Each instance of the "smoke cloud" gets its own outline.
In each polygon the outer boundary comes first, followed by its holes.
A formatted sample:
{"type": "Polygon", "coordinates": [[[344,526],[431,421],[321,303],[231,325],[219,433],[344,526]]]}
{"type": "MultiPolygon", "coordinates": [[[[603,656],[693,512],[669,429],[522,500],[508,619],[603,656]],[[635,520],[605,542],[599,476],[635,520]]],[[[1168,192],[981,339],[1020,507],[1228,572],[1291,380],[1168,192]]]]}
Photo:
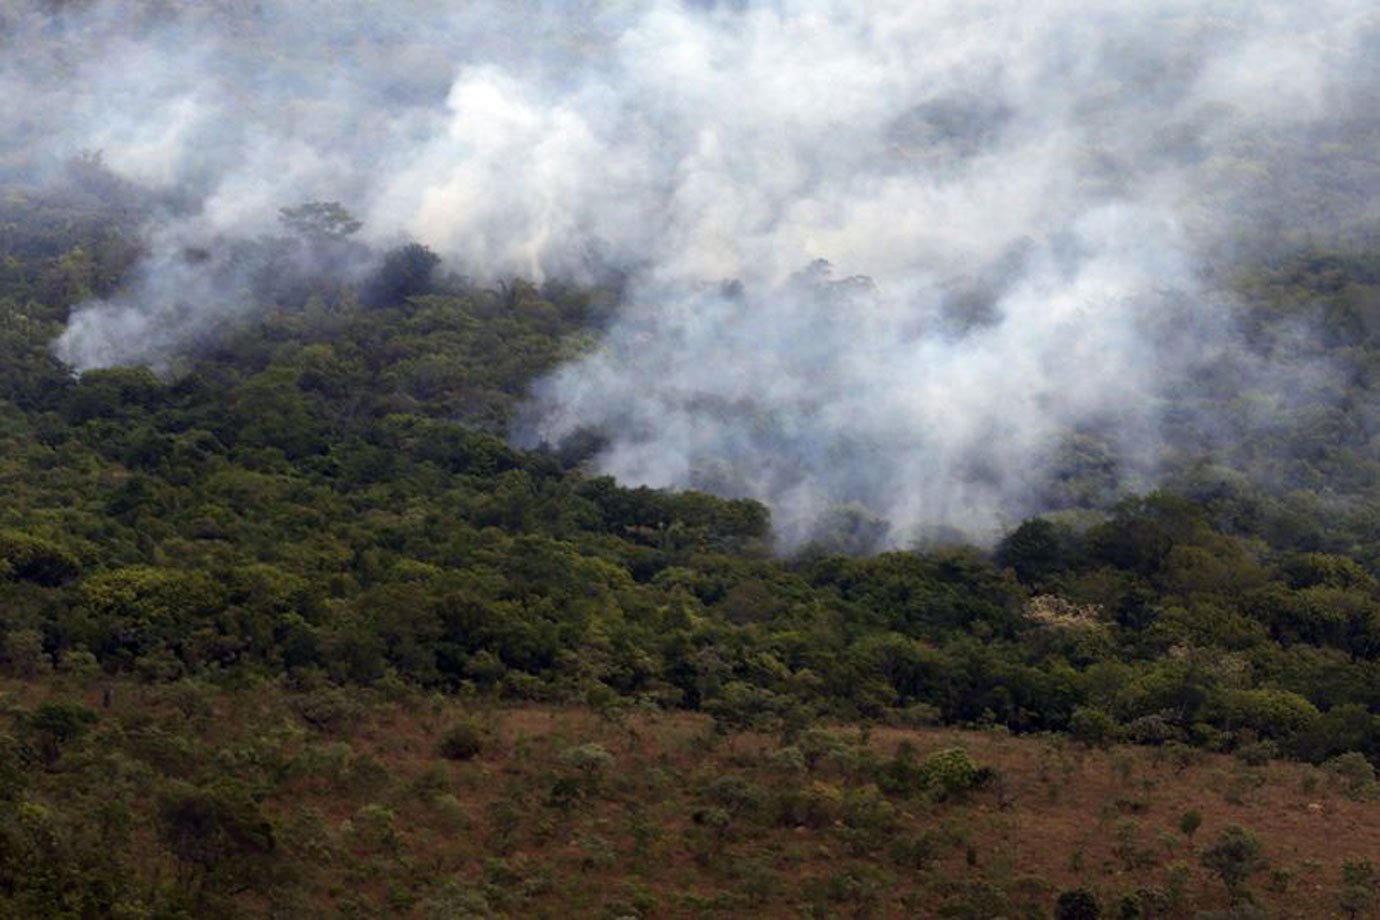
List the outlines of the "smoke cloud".
{"type": "Polygon", "coordinates": [[[472,276],[595,279],[616,271],[628,296],[596,351],[541,382],[520,436],[550,443],[593,429],[605,439],[594,465],[631,483],[710,489],[767,500],[786,546],[853,527],[869,542],[896,544],[952,530],[979,539],[1059,500],[1050,470],[1083,431],[1111,447],[1123,487],[1150,482],[1162,451],[1161,398],[1228,353],[1252,386],[1271,373],[1238,357],[1229,311],[1210,280],[1223,266],[1319,238],[1348,241],[1374,232],[1380,105],[1380,14],[1363,1],[1094,0],[874,0],[486,2],[219,2],[175,11],[163,3],[42,4],[0,0],[0,179],[39,181],[73,153],[99,150],[115,174],[160,196],[140,271],[118,298],[77,305],[56,352],[77,369],[136,361],[162,366],[206,329],[253,310],[226,242],[272,232],[279,208],[308,199],[339,200],[365,222],[361,237],[377,246],[416,238],[472,276]]]}

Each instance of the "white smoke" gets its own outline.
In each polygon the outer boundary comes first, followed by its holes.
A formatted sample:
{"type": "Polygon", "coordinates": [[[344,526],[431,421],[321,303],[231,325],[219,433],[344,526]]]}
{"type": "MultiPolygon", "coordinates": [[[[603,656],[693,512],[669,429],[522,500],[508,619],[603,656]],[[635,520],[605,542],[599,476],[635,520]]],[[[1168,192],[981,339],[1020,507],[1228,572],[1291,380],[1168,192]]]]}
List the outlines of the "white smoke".
{"type": "Polygon", "coordinates": [[[1373,227],[1375,201],[1354,191],[1380,171],[1347,145],[1374,109],[1380,16],[1362,0],[1227,2],[1223,0],[945,0],[508,3],[217,3],[173,17],[133,3],[95,3],[58,15],[12,0],[0,6],[10,39],[0,58],[0,116],[17,127],[0,157],[16,173],[80,150],[99,149],[120,176],[179,194],[180,210],[154,226],[149,264],[119,300],[78,305],[57,353],[77,368],[130,361],[160,364],[210,321],[254,306],[196,283],[176,253],[190,244],[268,231],[278,208],[311,198],[345,201],[377,243],[411,235],[471,275],[590,278],[607,269],[625,273],[629,298],[598,351],[546,380],[535,395],[529,437],[553,442],[590,427],[607,438],[595,464],[629,482],[704,487],[767,499],[787,544],[809,539],[831,508],[856,502],[890,521],[892,543],[944,526],[981,536],[1036,508],[1052,457],[1068,433],[1093,427],[1124,456],[1128,474],[1154,472],[1160,387],[1230,345],[1230,327],[1199,281],[1206,263],[1292,237],[1373,227]]]}

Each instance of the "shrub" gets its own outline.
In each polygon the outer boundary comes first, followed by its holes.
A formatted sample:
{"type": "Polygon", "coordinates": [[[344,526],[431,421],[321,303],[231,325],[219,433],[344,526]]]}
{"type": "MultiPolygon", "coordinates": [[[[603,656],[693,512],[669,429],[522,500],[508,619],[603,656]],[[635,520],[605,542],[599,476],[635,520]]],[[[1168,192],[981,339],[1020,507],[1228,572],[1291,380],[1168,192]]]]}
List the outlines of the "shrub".
{"type": "Polygon", "coordinates": [[[1109,714],[1099,709],[1079,706],[1073,713],[1069,723],[1069,728],[1074,737],[1090,745],[1104,746],[1118,739],[1121,733],[1121,726],[1109,714]]]}
{"type": "Polygon", "coordinates": [[[569,771],[563,775],[556,776],[546,804],[556,807],[567,808],[597,795],[602,784],[604,774],[614,761],[613,756],[600,744],[587,742],[566,749],[559,755],[559,760],[569,771]]]}
{"type": "Polygon", "coordinates": [[[256,886],[265,877],[276,848],[273,828],[256,803],[244,790],[228,786],[201,787],[175,782],[159,795],[157,812],[159,837],[176,859],[194,874],[183,880],[203,890],[215,881],[233,890],[256,886]]]}
{"type": "Polygon", "coordinates": [[[978,768],[966,751],[960,748],[951,748],[932,753],[920,766],[927,787],[942,798],[957,797],[980,786],[988,774],[978,768]]]}
{"type": "Polygon", "coordinates": [[[1275,743],[1267,740],[1242,745],[1236,752],[1237,759],[1248,766],[1257,767],[1265,766],[1278,755],[1278,749],[1275,743]]]}
{"type": "Polygon", "coordinates": [[[1126,733],[1131,740],[1139,744],[1159,746],[1173,740],[1180,734],[1179,729],[1167,720],[1164,716],[1157,714],[1149,714],[1135,719],[1127,726],[1126,733]]]}
{"type": "Polygon", "coordinates": [[[802,733],[797,744],[807,768],[813,771],[827,758],[843,751],[847,748],[846,740],[835,733],[819,729],[813,729],[802,733]]]}
{"type": "Polygon", "coordinates": [[[1095,895],[1085,888],[1078,888],[1062,892],[1057,899],[1055,909],[1055,920],[1098,920],[1101,915],[1100,905],[1095,895]]]}
{"type": "Polygon", "coordinates": [[[1380,876],[1371,860],[1348,860],[1342,866],[1342,881],[1343,885],[1339,898],[1339,906],[1347,916],[1353,918],[1374,908],[1380,888],[1380,876]]]}
{"type": "Polygon", "coordinates": [[[96,714],[80,703],[63,701],[43,703],[33,712],[20,721],[26,738],[46,766],[51,767],[55,764],[63,749],[86,734],[89,726],[97,720],[96,714]]]}
{"type": "Polygon", "coordinates": [[[1252,832],[1238,825],[1228,825],[1221,833],[1216,841],[1202,853],[1200,859],[1203,865],[1220,877],[1233,901],[1241,900],[1245,893],[1245,884],[1251,876],[1267,867],[1260,841],[1252,832]]]}
{"type": "Polygon", "coordinates": [[[1191,840],[1193,836],[1202,824],[1202,816],[1200,812],[1195,809],[1190,809],[1182,814],[1179,820],[1178,827],[1185,837],[1191,840]]]}
{"type": "Polygon", "coordinates": [[[816,829],[831,825],[838,816],[842,801],[842,793],[837,787],[823,782],[812,782],[806,786],[784,790],[777,795],[773,804],[778,823],[784,826],[808,827],[816,829]]]}
{"type": "Polygon", "coordinates": [[[292,701],[293,707],[301,719],[313,728],[326,732],[342,730],[356,723],[364,715],[364,707],[346,691],[335,687],[324,687],[296,696],[292,701]]]}
{"type": "Polygon", "coordinates": [[[36,629],[19,629],[9,633],[4,637],[3,648],[3,659],[7,672],[17,677],[29,679],[52,671],[52,661],[44,648],[42,635],[36,629]]]}
{"type": "Polygon", "coordinates": [[[395,853],[401,845],[401,837],[396,826],[397,821],[395,812],[386,806],[375,804],[367,804],[356,811],[350,822],[351,831],[355,838],[369,849],[378,852],[395,853]]]}
{"type": "Polygon", "coordinates": [[[591,776],[598,775],[613,764],[615,758],[599,743],[588,742],[574,746],[563,751],[560,757],[561,762],[576,769],[583,774],[591,776]]]}
{"type": "Polygon", "coordinates": [[[933,830],[927,830],[919,833],[904,834],[893,838],[888,850],[892,862],[899,868],[910,870],[924,869],[931,863],[940,858],[949,847],[949,842],[944,839],[942,834],[933,830]]]}
{"type": "Polygon", "coordinates": [[[461,761],[468,761],[479,755],[483,749],[482,731],[478,725],[469,719],[452,725],[441,738],[438,747],[440,755],[448,760],[461,761]]]}
{"type": "Polygon", "coordinates": [[[734,815],[755,812],[760,808],[765,798],[765,794],[761,788],[739,776],[728,775],[711,778],[704,786],[703,795],[713,803],[726,809],[734,815]]]}
{"type": "Polygon", "coordinates": [[[1250,728],[1263,737],[1272,738],[1284,737],[1305,730],[1320,719],[1319,711],[1310,701],[1296,693],[1274,689],[1254,689],[1250,690],[1233,690],[1225,692],[1220,702],[1223,717],[1232,726],[1238,728],[1250,728]]]}
{"type": "Polygon", "coordinates": [[[1124,895],[1118,902],[1117,916],[1126,920],[1138,920],[1143,917],[1149,920],[1170,915],[1171,909],[1168,896],[1162,891],[1156,888],[1146,887],[1124,895]]]}
{"type": "Polygon", "coordinates": [[[1342,785],[1348,795],[1354,799],[1364,798],[1372,793],[1376,784],[1376,773],[1374,767],[1362,753],[1352,751],[1337,756],[1325,762],[1322,767],[1342,785]]]}

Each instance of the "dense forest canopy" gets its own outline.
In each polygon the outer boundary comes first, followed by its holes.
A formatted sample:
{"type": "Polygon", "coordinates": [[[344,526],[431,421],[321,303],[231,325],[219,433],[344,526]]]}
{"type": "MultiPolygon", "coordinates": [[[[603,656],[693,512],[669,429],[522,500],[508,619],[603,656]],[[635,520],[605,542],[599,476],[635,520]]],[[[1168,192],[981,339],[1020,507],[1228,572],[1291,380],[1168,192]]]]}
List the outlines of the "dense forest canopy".
{"type": "MultiPolygon", "coordinates": [[[[46,668],[89,655],[98,668],[164,680],[189,674],[248,673],[369,684],[384,678],[533,699],[635,698],[675,707],[743,706],[742,719],[826,712],[856,718],[919,710],[949,722],[996,721],[1017,729],[1068,728],[1092,710],[1125,727],[1153,718],[1174,735],[1202,740],[1248,728],[1315,759],[1372,744],[1372,732],[1339,736],[1329,719],[1373,718],[1380,616],[1368,369],[1376,355],[1360,326],[1371,286],[1365,253],[1307,252],[1235,278],[1259,348],[1273,347],[1298,312],[1330,311],[1332,333],[1309,341],[1348,376],[1323,381],[1335,403],[1261,406],[1223,383],[1210,413],[1252,432],[1229,453],[1196,427],[1206,395],[1196,392],[1185,412],[1182,454],[1163,490],[1120,499],[1113,464],[1094,436],[1078,435],[1058,472],[1057,514],[1026,521],[988,551],[953,543],[865,557],[878,525],[863,509],[838,508],[817,540],[790,558],[776,557],[768,509],[752,500],[627,487],[589,468],[600,439],[529,452],[505,441],[533,380],[586,349],[617,304],[617,289],[515,279],[487,289],[453,274],[428,248],[412,242],[365,261],[376,267],[354,280],[319,273],[315,258],[263,273],[254,318],[211,329],[160,375],[140,366],[70,372],[49,348],[71,304],[86,292],[113,291],[138,263],[139,242],[124,230],[125,210],[78,186],[100,165],[79,162],[68,193],[14,190],[2,207],[11,238],[5,296],[3,579],[8,640],[46,668]],[[1301,715],[1277,724],[1278,705],[1301,715]]],[[[246,242],[249,264],[305,246],[366,250],[341,232],[246,242]]],[[[286,207],[284,223],[317,218],[349,228],[337,203],[286,207]]]]}
{"type": "MultiPolygon", "coordinates": [[[[1105,57],[1147,24],[1138,14],[1115,15],[1076,57],[1039,76],[1096,125],[1233,96],[1240,112],[1207,134],[1185,121],[1197,150],[1128,149],[1117,181],[1060,200],[1072,224],[1020,236],[982,278],[899,312],[894,275],[840,277],[822,260],[782,278],[694,284],[689,294],[647,284],[666,264],[627,265],[628,252],[536,279],[501,274],[509,259],[481,250],[444,257],[424,242],[395,239],[336,199],[243,200],[234,219],[218,216],[249,172],[214,157],[198,165],[175,143],[160,176],[144,173],[133,135],[55,163],[46,129],[84,123],[38,104],[69,96],[90,103],[179,46],[230,56],[154,89],[165,106],[233,89],[260,105],[301,106],[309,149],[318,105],[345,113],[410,119],[436,101],[417,84],[379,83],[384,98],[314,97],[323,36],[351,41],[361,60],[352,91],[396,72],[371,50],[432,48],[401,14],[373,19],[344,4],[294,59],[274,55],[306,22],[280,8],[146,6],[116,26],[106,4],[8,5],[8,82],[33,90],[14,104],[25,126],[6,142],[7,182],[1,206],[4,338],[7,628],[50,659],[89,653],[106,669],[176,674],[231,667],[369,682],[391,673],[430,686],[563,698],[599,691],[700,708],[731,687],[754,687],[764,708],[802,706],[856,715],[931,705],[944,720],[994,719],[1017,728],[1067,727],[1078,708],[1229,731],[1236,719],[1221,693],[1284,693],[1318,712],[1373,704],[1364,679],[1339,694],[1295,672],[1312,655],[1338,670],[1371,668],[1377,535],[1374,376],[1379,282],[1366,202],[1346,197],[1371,167],[1363,89],[1333,65],[1316,62],[1314,107],[1288,116],[1218,71],[1270,40],[1294,52],[1292,6],[1261,23],[1191,16],[1189,7],[1150,17],[1198,43],[1174,54],[1150,37],[1130,63],[1105,57]],[[624,421],[649,445],[688,422],[674,412],[650,418],[605,390],[627,361],[666,374],[679,402],[734,430],[700,491],[660,491],[600,475],[630,454],[624,421]],[[1190,669],[1211,690],[1176,708],[1079,684],[1081,669],[1119,661],[1120,685],[1194,661],[1195,648],[1266,657],[1230,678],[1190,669]],[[1151,165],[1182,180],[1171,207],[1221,207],[1220,221],[1191,209],[1170,222],[1188,235],[1147,261],[1099,251],[1103,242],[1165,225],[1134,220],[1151,165]],[[870,413],[878,399],[896,437],[958,429],[978,438],[962,462],[830,426],[841,412],[870,413]],[[1076,407],[1051,389],[1061,378],[993,368],[1017,333],[1047,366],[1034,314],[1056,315],[1076,407]],[[908,419],[865,386],[841,403],[795,386],[798,375],[827,384],[859,358],[843,341],[859,339],[889,390],[923,412],[908,419]],[[746,489],[731,468],[769,449],[793,464],[791,494],[811,494],[808,520],[776,488],[746,489]],[[958,372],[941,390],[893,365],[878,341],[902,315],[914,332],[900,344],[958,372]],[[962,394],[1027,389],[1012,411],[1042,415],[1039,449],[962,394]],[[1150,354],[1155,385],[1112,386],[1090,355],[1120,345],[1150,354]],[[1230,192],[1204,183],[1230,149],[1236,173],[1297,167],[1292,185],[1230,192]],[[986,549],[966,548],[969,498],[1012,494],[986,549]],[[1076,65],[1106,68],[1102,102],[1068,84],[1076,65]],[[1247,222],[1279,211],[1291,230],[1264,247],[1247,222]],[[925,523],[908,549],[855,559],[897,542],[898,522],[925,523]],[[610,397],[599,425],[562,400],[610,397]],[[776,322],[805,322],[813,339],[773,340],[776,322]],[[1166,99],[1114,99],[1133,77],[1166,99]],[[706,385],[673,378],[687,360],[706,385]],[[1305,158],[1296,138],[1327,139],[1305,158]],[[469,271],[490,256],[489,282],[469,271]]],[[[563,54],[574,69],[565,82],[529,63],[504,76],[536,106],[597,85],[630,107],[646,87],[618,82],[591,51],[641,41],[706,41],[734,24],[809,30],[849,16],[793,19],[789,8],[596,8],[599,14],[563,54]]],[[[927,103],[887,129],[887,159],[854,161],[855,176],[900,168],[898,149],[918,154],[911,191],[966,188],[1028,128],[1055,116],[996,95],[983,104],[927,103]]],[[[467,38],[490,78],[507,66],[491,24],[462,14],[439,33],[467,38]]],[[[342,141],[337,179],[379,221],[378,190],[350,171],[359,150],[342,141]]],[[[1371,61],[1362,38],[1320,26],[1315,37],[1359,67],[1371,61]]],[[[898,88],[886,111],[933,89],[942,67],[898,88]]],[[[537,47],[560,33],[566,14],[542,13],[531,26],[537,47]]],[[[452,115],[472,90],[468,57],[449,90],[452,115]]],[[[238,150],[258,136],[284,142],[249,110],[238,150]]],[[[865,47],[848,39],[827,62],[845,69],[865,47]]],[[[1287,735],[1313,757],[1337,746],[1287,735]]],[[[757,66],[756,45],[722,68],[757,66]]],[[[320,187],[329,171],[311,169],[296,184],[320,187]]],[[[941,20],[962,33],[968,19],[947,8],[941,20]]],[[[814,182],[829,188],[832,164],[818,162],[814,182]]]]}

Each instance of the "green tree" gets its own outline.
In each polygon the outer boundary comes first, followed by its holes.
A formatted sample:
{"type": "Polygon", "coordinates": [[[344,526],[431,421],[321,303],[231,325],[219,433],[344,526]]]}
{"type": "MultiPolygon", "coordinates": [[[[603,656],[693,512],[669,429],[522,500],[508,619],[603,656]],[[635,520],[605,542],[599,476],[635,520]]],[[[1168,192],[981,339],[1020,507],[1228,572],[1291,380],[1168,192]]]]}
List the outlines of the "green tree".
{"type": "Polygon", "coordinates": [[[275,837],[273,827],[253,800],[243,790],[229,786],[201,787],[185,783],[174,783],[160,795],[157,808],[159,837],[180,864],[180,884],[200,902],[213,893],[234,893],[259,886],[272,875],[270,863],[275,851],[275,837]]]}
{"type": "Polygon", "coordinates": [[[46,702],[20,720],[24,738],[31,746],[46,767],[51,768],[56,764],[64,749],[85,735],[97,718],[92,711],[80,703],[65,701],[46,702]]]}
{"type": "Polygon", "coordinates": [[[1195,809],[1191,809],[1184,812],[1181,816],[1178,823],[1179,829],[1185,836],[1191,842],[1194,835],[1200,827],[1203,819],[1201,813],[1195,809]]]}
{"type": "Polygon", "coordinates": [[[1233,902],[1247,899],[1248,893],[1245,886],[1250,877],[1268,867],[1261,843],[1254,833],[1241,826],[1232,824],[1224,828],[1218,838],[1200,854],[1200,860],[1203,865],[1221,878],[1233,902]]]}
{"type": "Polygon", "coordinates": [[[300,236],[315,242],[345,239],[361,229],[363,224],[338,202],[308,201],[296,206],[280,208],[279,220],[287,228],[300,236]]]}
{"type": "Polygon", "coordinates": [[[1081,564],[1085,556],[1081,538],[1071,527],[1041,518],[1035,518],[1025,522],[998,544],[995,556],[998,565],[1011,568],[1022,583],[1034,586],[1040,590],[1049,590],[1057,576],[1081,564]]]}
{"type": "Polygon", "coordinates": [[[52,541],[23,532],[5,529],[0,531],[0,582],[9,579],[28,581],[47,587],[56,587],[68,582],[78,574],[80,566],[75,556],[52,541]]]}
{"type": "Polygon", "coordinates": [[[408,298],[432,293],[434,274],[441,261],[437,255],[424,245],[413,242],[389,251],[377,271],[366,285],[364,297],[365,302],[374,307],[400,304],[408,298]]]}

